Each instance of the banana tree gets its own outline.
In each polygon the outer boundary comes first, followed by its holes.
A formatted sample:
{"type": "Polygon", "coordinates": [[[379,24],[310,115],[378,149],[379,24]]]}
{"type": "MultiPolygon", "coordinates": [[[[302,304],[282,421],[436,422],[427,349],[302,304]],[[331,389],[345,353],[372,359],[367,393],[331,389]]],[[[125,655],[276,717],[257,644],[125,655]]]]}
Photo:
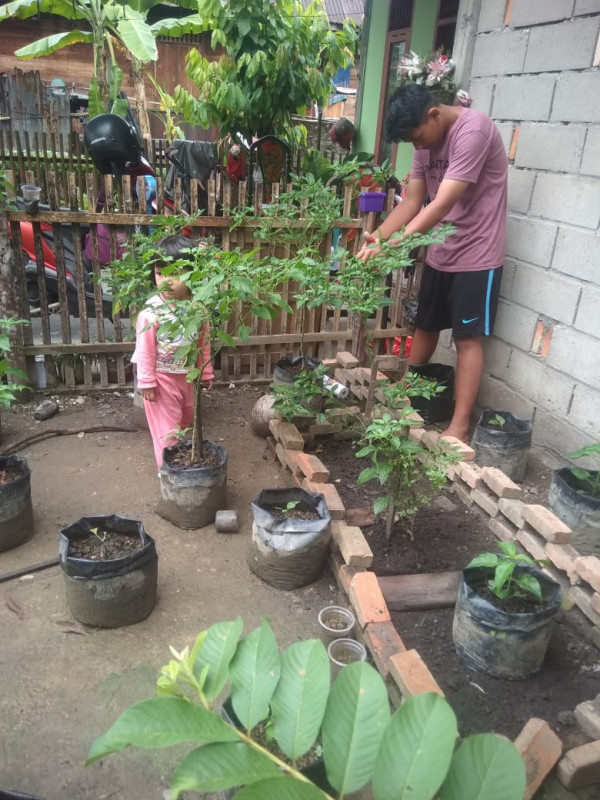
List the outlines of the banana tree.
{"type": "MultiPolygon", "coordinates": [[[[0,22],[9,19],[27,19],[42,13],[52,14],[70,22],[83,23],[82,28],[75,28],[36,40],[16,51],[17,58],[24,60],[47,56],[60,49],[75,44],[91,44],[93,48],[93,74],[89,89],[89,108],[90,118],[108,110],[125,116],[128,101],[119,98],[123,80],[123,72],[117,61],[117,52],[124,52],[131,62],[131,77],[136,96],[138,115],[144,137],[149,137],[149,130],[142,65],[158,60],[157,35],[180,36],[182,32],[197,32],[202,29],[198,15],[191,14],[183,20],[164,20],[156,31],[148,22],[148,15],[151,9],[160,4],[160,0],[16,0],[0,7],[0,22]]],[[[192,0],[179,0],[177,5],[183,8],[196,9],[198,4],[192,0]]]]}

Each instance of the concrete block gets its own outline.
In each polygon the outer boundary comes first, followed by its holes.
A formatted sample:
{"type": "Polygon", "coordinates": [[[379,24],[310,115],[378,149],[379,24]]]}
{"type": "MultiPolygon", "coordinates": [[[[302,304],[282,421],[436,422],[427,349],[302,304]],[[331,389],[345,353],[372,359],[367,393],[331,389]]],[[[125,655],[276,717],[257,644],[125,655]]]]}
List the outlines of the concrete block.
{"type": "Polygon", "coordinates": [[[529,35],[524,72],[563,71],[588,68],[592,66],[598,33],[598,23],[591,20],[582,19],[559,24],[545,25],[533,28],[529,31],[529,35]]]}
{"type": "Polygon", "coordinates": [[[490,115],[492,106],[492,101],[495,82],[493,78],[479,78],[471,81],[469,88],[469,93],[472,99],[472,107],[486,114],[490,115]]]}
{"type": "MultiPolygon", "coordinates": [[[[532,418],[536,410],[534,405],[529,398],[525,397],[515,389],[509,385],[507,381],[500,380],[486,371],[482,380],[478,397],[479,404],[484,407],[489,407],[510,408],[516,416],[523,418],[532,418]]],[[[534,437],[536,432],[534,427],[534,437]]]]}
{"type": "Polygon", "coordinates": [[[510,24],[511,28],[525,27],[532,25],[538,25],[555,21],[570,19],[573,10],[574,0],[513,0],[512,8],[510,18],[510,24]]]}
{"type": "Polygon", "coordinates": [[[474,489],[471,493],[471,499],[491,517],[495,517],[498,512],[498,505],[494,495],[484,489],[474,489]]]}
{"type": "Polygon", "coordinates": [[[514,166],[510,166],[508,174],[508,207],[510,211],[525,214],[529,211],[534,182],[536,176],[535,172],[525,169],[518,169],[514,166]]]}
{"type": "Polygon", "coordinates": [[[548,448],[557,453],[564,453],[569,452],[575,448],[590,442],[590,437],[585,435],[567,421],[556,415],[547,413],[541,408],[537,408],[533,438],[534,444],[548,448]]]}
{"type": "Polygon", "coordinates": [[[518,530],[516,537],[517,542],[521,545],[530,556],[536,560],[545,560],[545,541],[542,536],[537,533],[531,528],[527,526],[518,530]]]}
{"type": "Polygon", "coordinates": [[[488,526],[500,541],[515,541],[518,529],[510,523],[505,521],[501,521],[501,517],[489,518],[488,526]]]}
{"type": "Polygon", "coordinates": [[[491,467],[484,467],[481,471],[481,475],[484,482],[495,495],[500,498],[519,498],[522,494],[522,489],[515,483],[500,469],[491,467]]]}
{"type": "Polygon", "coordinates": [[[389,658],[399,652],[404,652],[406,648],[401,638],[397,632],[392,622],[369,623],[364,630],[364,637],[374,662],[379,672],[385,679],[389,672],[389,658]]]}
{"type": "Polygon", "coordinates": [[[545,267],[550,263],[558,230],[558,225],[541,220],[515,217],[511,215],[507,221],[507,255],[519,261],[524,261],[528,263],[545,267]]]}
{"type": "Polygon", "coordinates": [[[497,0],[482,0],[479,15],[477,28],[478,32],[485,32],[502,28],[504,25],[505,14],[506,12],[505,3],[497,2],[497,0]]]}
{"type": "MultiPolygon", "coordinates": [[[[492,115],[493,119],[510,120],[529,120],[546,121],[550,119],[554,90],[557,79],[556,75],[546,74],[538,75],[521,75],[514,77],[499,77],[496,82],[492,106],[492,115]]],[[[521,72],[521,70],[511,70],[511,72],[521,72]]]]}
{"type": "Polygon", "coordinates": [[[580,173],[584,175],[588,175],[600,177],[600,128],[590,126],[587,131],[580,168],[580,173]]]}
{"type": "Polygon", "coordinates": [[[595,13],[600,12],[600,0],[576,0],[574,12],[574,16],[595,13]]]}
{"type": "MultiPolygon", "coordinates": [[[[598,440],[598,392],[591,389],[580,383],[575,386],[572,403],[567,416],[568,421],[586,434],[593,440],[598,440]]],[[[574,449],[570,445],[569,450],[574,449]]],[[[558,452],[565,452],[564,449],[558,452]]]]}
{"type": "Polygon", "coordinates": [[[593,389],[600,390],[600,360],[597,355],[598,339],[564,326],[555,326],[553,334],[552,346],[547,357],[547,362],[549,366],[565,373],[593,389]]]}
{"type": "MultiPolygon", "coordinates": [[[[494,337],[485,340],[483,344],[485,356],[485,370],[499,380],[508,381],[510,377],[509,365],[512,352],[512,347],[499,339],[494,337]]],[[[489,407],[497,407],[497,403],[491,403],[489,407]]]]}
{"type": "Polygon", "coordinates": [[[557,83],[556,90],[552,104],[552,109],[550,117],[551,121],[580,122],[592,124],[600,122],[600,70],[587,73],[563,73],[557,83]],[[586,103],[581,102],[582,97],[586,98],[586,103]]]}
{"type": "Polygon", "coordinates": [[[574,322],[574,327],[578,330],[588,334],[599,339],[600,333],[597,314],[600,307],[600,287],[586,286],[582,293],[581,300],[574,322]]]}
{"type": "Polygon", "coordinates": [[[587,735],[591,739],[600,740],[600,694],[595,699],[580,703],[576,707],[574,711],[575,718],[580,727],[587,735]]]}
{"type": "Polygon", "coordinates": [[[583,152],[587,129],[584,125],[565,125],[533,123],[523,123],[521,128],[515,160],[515,166],[531,169],[539,169],[554,172],[578,172],[583,152]]]}
{"type": "Polygon", "coordinates": [[[375,574],[370,572],[359,572],[354,575],[350,585],[349,596],[356,614],[357,620],[363,630],[368,623],[390,621],[389,611],[375,574]]]}
{"type": "Polygon", "coordinates": [[[581,556],[575,560],[573,567],[575,572],[597,592],[600,592],[600,558],[593,556],[581,556]]]}
{"type": "MultiPolygon", "coordinates": [[[[571,325],[575,317],[581,289],[579,282],[563,274],[521,262],[515,271],[511,295],[513,301],[551,319],[571,325]]],[[[528,341],[528,348],[532,343],[528,341]]]]}
{"type": "Polygon", "coordinates": [[[345,563],[350,566],[354,567],[369,568],[373,560],[373,554],[360,528],[355,526],[349,526],[342,520],[332,520],[331,527],[332,535],[345,563]]]}
{"type": "Polygon", "coordinates": [[[526,789],[522,800],[530,800],[534,795],[560,758],[562,753],[562,742],[543,719],[530,718],[514,741],[515,745],[521,754],[525,765],[526,773],[526,789]]]}
{"type": "Polygon", "coordinates": [[[568,175],[559,175],[548,173],[540,173],[537,178],[533,193],[531,204],[531,213],[537,216],[596,230],[600,223],[600,182],[593,178],[568,175]]]}
{"type": "Polygon", "coordinates": [[[598,270],[597,266],[600,261],[600,237],[593,232],[560,227],[556,239],[556,246],[551,261],[552,269],[594,283],[598,281],[598,270]]]}
{"type": "Polygon", "coordinates": [[[496,126],[500,134],[505,151],[508,153],[512,142],[515,130],[515,126],[513,122],[502,122],[496,121],[496,126]]]}
{"type": "Polygon", "coordinates": [[[413,649],[395,654],[389,659],[389,670],[391,676],[397,684],[405,700],[414,695],[426,692],[436,692],[443,698],[444,694],[417,651],[413,649]]]}
{"type": "Polygon", "coordinates": [[[525,504],[520,500],[516,499],[500,498],[498,502],[499,510],[510,522],[517,527],[522,527],[523,523],[523,508],[525,504]]]}
{"type": "Polygon", "coordinates": [[[549,367],[545,360],[536,355],[515,350],[511,359],[512,386],[531,400],[535,405],[544,407],[548,412],[566,416],[572,399],[574,382],[569,376],[549,367]]]}
{"type": "MultiPolygon", "coordinates": [[[[505,29],[501,31],[476,37],[471,73],[473,77],[515,74],[523,71],[527,47],[527,33],[522,31],[512,31],[505,29]]],[[[509,114],[503,118],[512,118],[509,114]]]]}
{"type": "Polygon", "coordinates": [[[588,787],[600,782],[600,739],[569,750],[558,764],[556,774],[563,786],[570,791],[574,791],[588,787]]]}
{"type": "Polygon", "coordinates": [[[572,533],[569,527],[548,509],[544,506],[540,505],[525,505],[523,509],[523,518],[528,523],[547,541],[562,544],[569,543],[572,538],[572,533]]]}
{"type": "Polygon", "coordinates": [[[303,487],[309,491],[315,492],[323,494],[326,506],[330,513],[332,520],[340,520],[344,519],[345,512],[345,508],[341,498],[335,486],[331,483],[322,483],[310,481],[305,478],[302,483],[303,487]]]}

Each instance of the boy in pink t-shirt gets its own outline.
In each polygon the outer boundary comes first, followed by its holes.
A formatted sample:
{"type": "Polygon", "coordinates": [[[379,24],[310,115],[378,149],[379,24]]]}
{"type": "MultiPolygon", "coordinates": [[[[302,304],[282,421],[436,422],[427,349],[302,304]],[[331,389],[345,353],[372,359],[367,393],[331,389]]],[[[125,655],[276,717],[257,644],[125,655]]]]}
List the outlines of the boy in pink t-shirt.
{"type": "Polygon", "coordinates": [[[505,251],[508,159],[498,129],[486,115],[467,108],[440,104],[426,86],[410,84],[396,90],[389,103],[386,124],[388,140],[411,142],[415,148],[410,178],[403,202],[394,209],[374,234],[365,233],[365,243],[357,255],[365,261],[377,255],[380,241],[403,229],[406,234],[427,232],[442,222],[453,224],[457,231],[442,243],[429,246],[421,284],[415,331],[409,365],[427,364],[436,348],[440,331],[451,327],[457,352],[455,413],[444,433],[468,442],[470,417],[477,394],[483,369],[482,337],[492,335],[505,251]]]}

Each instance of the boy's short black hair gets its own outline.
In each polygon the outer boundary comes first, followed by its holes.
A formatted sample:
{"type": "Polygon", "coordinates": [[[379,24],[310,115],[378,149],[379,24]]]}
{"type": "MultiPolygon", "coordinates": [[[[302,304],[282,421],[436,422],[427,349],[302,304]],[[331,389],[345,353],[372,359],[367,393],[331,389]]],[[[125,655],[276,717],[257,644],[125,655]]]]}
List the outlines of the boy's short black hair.
{"type": "Polygon", "coordinates": [[[154,261],[153,272],[161,272],[164,267],[169,265],[172,260],[177,258],[181,255],[182,251],[194,248],[195,244],[193,240],[180,234],[170,234],[159,239],[156,243],[156,249],[165,256],[165,261],[160,260],[154,261]]]}
{"type": "Polygon", "coordinates": [[[411,83],[398,87],[391,97],[388,106],[386,120],[386,138],[391,142],[407,141],[410,131],[425,122],[428,110],[433,107],[439,105],[439,101],[435,96],[426,86],[411,83]]]}

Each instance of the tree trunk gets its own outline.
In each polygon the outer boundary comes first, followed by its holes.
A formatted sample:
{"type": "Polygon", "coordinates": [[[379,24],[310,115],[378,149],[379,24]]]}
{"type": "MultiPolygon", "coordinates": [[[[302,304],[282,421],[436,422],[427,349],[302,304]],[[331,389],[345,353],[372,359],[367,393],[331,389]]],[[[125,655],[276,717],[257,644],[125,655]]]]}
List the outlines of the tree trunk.
{"type": "Polygon", "coordinates": [[[150,151],[151,139],[150,124],[148,114],[144,79],[142,71],[142,66],[138,59],[132,56],[131,67],[131,76],[135,94],[137,115],[148,158],[150,158],[150,151]]]}
{"type": "MultiPolygon", "coordinates": [[[[9,233],[9,223],[5,212],[0,209],[0,318],[20,318],[19,307],[15,281],[15,269],[14,256],[9,233]]],[[[9,331],[12,348],[8,356],[9,363],[26,373],[26,359],[18,349],[23,343],[21,326],[16,326],[9,331]]]]}
{"type": "Polygon", "coordinates": [[[192,464],[204,458],[203,445],[202,405],[202,382],[199,376],[195,383],[195,408],[192,441],[192,449],[191,458],[192,464]]]}

